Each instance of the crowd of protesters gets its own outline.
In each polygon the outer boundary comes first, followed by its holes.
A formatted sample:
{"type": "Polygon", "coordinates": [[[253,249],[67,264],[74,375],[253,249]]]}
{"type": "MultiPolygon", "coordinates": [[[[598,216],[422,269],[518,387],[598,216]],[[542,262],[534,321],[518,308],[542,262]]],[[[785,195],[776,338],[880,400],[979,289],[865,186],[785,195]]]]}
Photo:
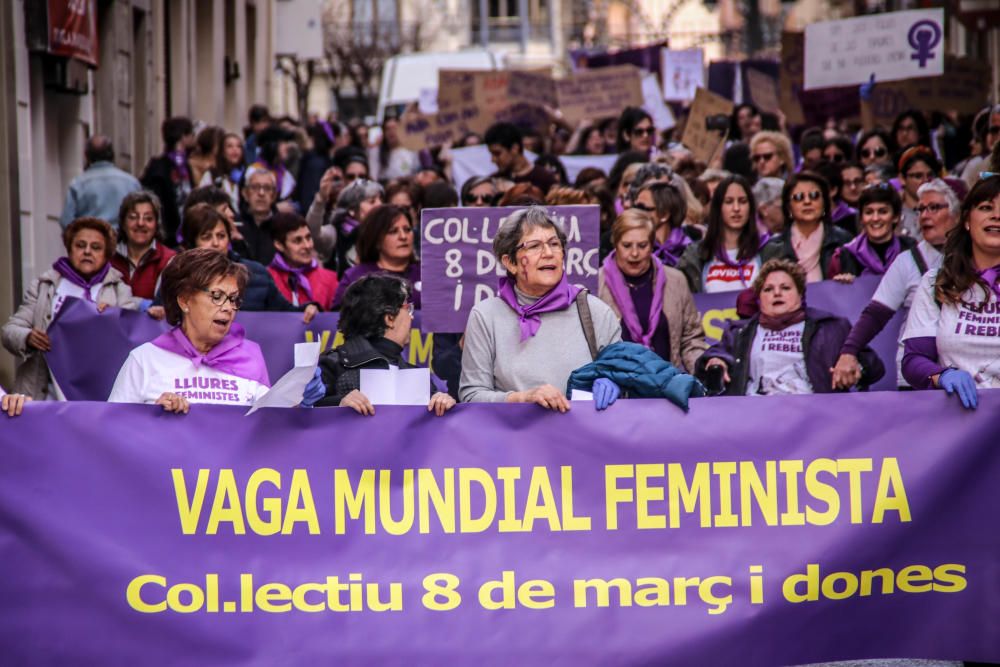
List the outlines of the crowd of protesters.
{"type": "MultiPolygon", "coordinates": [[[[643,108],[625,108],[618,117],[569,125],[552,109],[543,127],[501,122],[448,146],[405,148],[399,119],[388,116],[378,129],[330,119],[272,118],[266,107],[253,106],[242,135],[177,116],[161,124],[163,150],[135,177],[117,168],[110,139],[96,135],[87,141],[85,171],[70,184],[61,221],[66,254],[35,280],[2,331],[3,345],[19,359],[13,394],[2,394],[4,412],[19,413],[26,399],[64,398],[44,359],[53,344],[46,332],[67,297],[143,312],[172,326],[168,333],[130,352],[109,400],[156,403],[176,413],[197,402],[249,404],[270,385],[260,350],[234,321],[237,310],[299,311],[307,323],[319,312],[340,309],[344,348],[326,353],[302,405],[340,405],[371,415],[375,409],[358,389],[358,368],[406,366],[399,355],[421,302],[420,215],[422,208],[517,206],[492,239],[496,260],[506,271],[495,296],[474,306],[465,331],[441,336],[440,373],[452,394],[433,391],[429,409],[441,415],[458,401],[528,402],[566,412],[570,379],[578,370],[628,362],[652,376],[663,362],[691,377],[690,395],[814,393],[868,388],[896,363],[900,389],[943,389],[974,409],[980,390],[1000,385],[1000,106],[985,108],[973,118],[946,117],[972,137],[966,150],[928,122],[944,123],[938,110],[906,111],[888,128],[831,120],[823,127],[787,128],[783,118],[741,103],[711,163],[701,162],[678,141],[684,124],[661,132],[643,108]],[[566,233],[545,206],[594,203],[601,210],[600,288],[593,296],[568,283],[564,270],[566,233]],[[856,323],[806,305],[807,286],[826,279],[849,284],[863,275],[882,276],[871,302],[856,323]],[[741,319],[729,323],[722,340],[709,347],[693,297],[698,292],[731,292],[741,319]],[[494,169],[453,183],[453,151],[479,144],[488,148],[494,169]],[[896,359],[878,359],[869,344],[899,309],[910,310],[896,359]],[[588,165],[570,178],[562,156],[618,156],[608,171],[588,165]],[[164,384],[185,364],[194,368],[184,393],[164,384]]],[[[623,386],[619,374],[598,374],[589,387],[600,410],[620,396],[646,396],[641,386],[623,386]]]]}

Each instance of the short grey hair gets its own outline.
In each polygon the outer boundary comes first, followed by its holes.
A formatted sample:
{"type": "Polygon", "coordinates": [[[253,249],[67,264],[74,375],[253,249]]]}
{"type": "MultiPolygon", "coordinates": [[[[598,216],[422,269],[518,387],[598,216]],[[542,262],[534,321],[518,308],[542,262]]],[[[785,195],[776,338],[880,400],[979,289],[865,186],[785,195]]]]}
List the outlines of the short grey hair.
{"type": "Polygon", "coordinates": [[[381,185],[377,182],[365,179],[359,179],[349,184],[339,195],[336,203],[336,207],[352,212],[356,211],[362,202],[375,196],[384,197],[384,191],[381,185]]]}
{"type": "Polygon", "coordinates": [[[668,165],[660,163],[644,163],[638,169],[630,184],[628,196],[629,201],[634,202],[639,192],[644,185],[650,181],[659,180],[670,183],[675,175],[672,169],[668,165]]]}
{"type": "Polygon", "coordinates": [[[961,204],[957,196],[954,191],[946,182],[939,178],[932,179],[932,181],[925,183],[919,187],[917,193],[919,197],[926,193],[936,193],[942,195],[945,199],[948,205],[950,214],[956,218],[960,212],[961,204]]]}
{"type": "Polygon", "coordinates": [[[718,182],[730,177],[732,175],[729,171],[722,169],[709,168],[704,170],[697,180],[706,184],[714,182],[718,182]]]}
{"type": "Polygon", "coordinates": [[[543,206],[534,205],[517,210],[505,219],[498,229],[493,241],[493,249],[495,257],[499,261],[505,257],[514,258],[522,237],[531,229],[540,227],[554,229],[564,249],[567,242],[567,237],[565,231],[559,221],[543,206]]]}
{"type": "Polygon", "coordinates": [[[784,182],[781,178],[766,177],[758,180],[752,189],[752,194],[758,206],[772,202],[781,198],[784,182]]]}

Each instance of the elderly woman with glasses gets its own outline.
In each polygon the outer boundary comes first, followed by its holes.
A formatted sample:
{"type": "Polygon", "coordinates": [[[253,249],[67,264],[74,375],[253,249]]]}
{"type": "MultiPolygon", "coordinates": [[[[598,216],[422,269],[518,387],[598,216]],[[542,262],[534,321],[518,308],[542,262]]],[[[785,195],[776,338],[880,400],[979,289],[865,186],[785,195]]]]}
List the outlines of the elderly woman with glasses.
{"type": "Polygon", "coordinates": [[[851,240],[851,235],[846,231],[834,225],[831,218],[832,205],[827,182],[822,176],[813,172],[805,171],[793,175],[786,181],[782,193],[782,207],[786,220],[785,228],[782,233],[771,238],[761,251],[762,261],[777,258],[785,258],[796,262],[805,270],[808,283],[832,278],[831,265],[834,254],[838,248],[851,240]]]}
{"type": "MultiPolygon", "coordinates": [[[[361,369],[413,368],[402,356],[403,347],[409,342],[414,310],[409,283],[395,276],[382,274],[365,275],[353,283],[344,294],[338,328],[344,337],[344,343],[321,356],[320,367],[326,394],[317,405],[348,407],[362,415],[373,416],[376,408],[361,390],[361,369]]],[[[432,387],[428,410],[440,416],[455,405],[456,401],[446,393],[435,392],[432,387]]]]}
{"type": "MultiPolygon", "coordinates": [[[[570,406],[564,391],[571,372],[593,361],[604,347],[621,340],[621,329],[617,316],[603,301],[568,283],[565,274],[566,234],[560,224],[543,207],[531,206],[509,216],[499,228],[493,242],[494,254],[507,273],[500,281],[499,295],[480,302],[471,311],[466,329],[459,395],[462,402],[512,402],[535,403],[546,409],[566,412],[570,406]]],[[[594,387],[597,408],[607,407],[617,394],[617,387],[594,387]]]]}
{"type": "Polygon", "coordinates": [[[257,344],[247,340],[243,328],[234,322],[248,281],[248,270],[219,252],[205,248],[185,251],[176,256],[162,274],[162,295],[167,321],[173,328],[155,339],[132,350],[118,375],[109,398],[109,402],[157,404],[168,412],[187,413],[191,403],[250,405],[268,390],[270,383],[261,350],[257,344]]]}
{"type": "MultiPolygon", "coordinates": [[[[940,267],[944,245],[948,234],[957,225],[961,204],[953,191],[943,180],[937,179],[921,186],[918,192],[921,203],[917,206],[923,239],[914,247],[897,258],[884,274],[870,302],[864,309],[843,346],[834,371],[834,384],[853,384],[860,377],[861,367],[857,358],[859,351],[870,343],[901,308],[907,313],[923,274],[940,267]]],[[[900,387],[909,387],[901,371],[903,348],[901,329],[897,361],[897,380],[900,387]]]]}

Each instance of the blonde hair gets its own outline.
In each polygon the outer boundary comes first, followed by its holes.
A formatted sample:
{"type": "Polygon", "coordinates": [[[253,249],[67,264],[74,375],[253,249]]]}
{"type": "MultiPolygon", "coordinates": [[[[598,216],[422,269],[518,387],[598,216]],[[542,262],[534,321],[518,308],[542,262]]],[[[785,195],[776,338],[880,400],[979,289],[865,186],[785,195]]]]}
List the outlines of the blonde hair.
{"type": "Polygon", "coordinates": [[[655,243],[655,226],[652,216],[647,212],[640,209],[630,208],[622,212],[616,219],[611,228],[611,241],[615,247],[621,239],[627,232],[639,229],[644,230],[648,232],[649,240],[651,244],[655,243]]]}
{"type": "Polygon", "coordinates": [[[754,135],[750,142],[751,155],[758,145],[763,142],[768,142],[773,145],[778,156],[784,166],[786,171],[790,174],[794,169],[794,160],[790,141],[787,136],[781,133],[773,131],[760,131],[754,135]]]}
{"type": "Polygon", "coordinates": [[[591,193],[581,189],[564,186],[559,186],[551,188],[545,198],[544,204],[548,206],[563,205],[578,205],[599,204],[598,198],[591,193]]]}

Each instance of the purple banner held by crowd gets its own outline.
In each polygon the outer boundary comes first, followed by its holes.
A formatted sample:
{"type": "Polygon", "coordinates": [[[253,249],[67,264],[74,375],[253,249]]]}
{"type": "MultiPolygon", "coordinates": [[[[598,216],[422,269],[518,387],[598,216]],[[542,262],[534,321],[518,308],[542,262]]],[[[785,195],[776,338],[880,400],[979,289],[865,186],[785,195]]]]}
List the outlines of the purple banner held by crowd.
{"type": "MultiPolygon", "coordinates": [[[[500,208],[469,208],[423,209],[421,224],[421,296],[426,331],[456,333],[465,331],[469,312],[476,303],[496,294],[498,279],[506,273],[493,254],[492,243],[497,229],[507,216],[524,207],[504,207],[500,208]]],[[[562,222],[568,238],[564,265],[569,282],[585,287],[596,295],[599,263],[600,211],[599,206],[556,206],[547,208],[562,222]]]]}
{"type": "Polygon", "coordinates": [[[603,413],[578,403],[565,415],[528,405],[460,405],[439,419],[420,407],[379,406],[373,418],[345,409],[264,409],[246,418],[238,407],[194,405],[188,415],[170,415],[155,406],[32,402],[17,419],[0,418],[0,644],[4,664],[170,665],[385,664],[558,664],[772,665],[892,657],[1000,662],[995,608],[1000,597],[996,434],[1000,429],[1000,392],[983,391],[978,411],[970,413],[941,391],[906,394],[709,398],[694,400],[687,415],[664,400],[621,400],[603,413]]]}

